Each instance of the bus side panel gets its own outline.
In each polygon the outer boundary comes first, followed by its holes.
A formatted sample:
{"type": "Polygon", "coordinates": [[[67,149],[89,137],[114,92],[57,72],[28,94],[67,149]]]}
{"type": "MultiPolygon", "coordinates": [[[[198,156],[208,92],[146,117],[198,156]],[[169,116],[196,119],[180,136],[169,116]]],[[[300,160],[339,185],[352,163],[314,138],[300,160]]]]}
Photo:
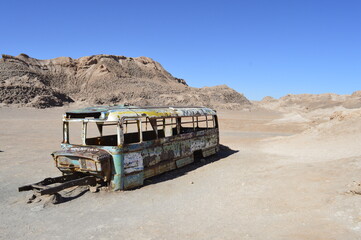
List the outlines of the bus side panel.
{"type": "Polygon", "coordinates": [[[207,157],[217,153],[218,149],[217,147],[210,147],[212,148],[204,149],[202,151],[202,155],[203,157],[207,157]]]}
{"type": "Polygon", "coordinates": [[[144,179],[144,174],[143,170],[144,170],[142,153],[141,151],[138,151],[134,152],[125,152],[123,153],[124,157],[124,172],[123,189],[128,189],[135,188],[135,187],[143,185],[144,179]]]}
{"type": "Polygon", "coordinates": [[[190,156],[183,158],[180,159],[176,161],[176,164],[177,168],[180,168],[189,164],[193,162],[194,162],[194,158],[192,154],[191,156],[190,156]]]}
{"type": "Polygon", "coordinates": [[[130,145],[124,148],[124,189],[132,188],[143,185],[144,179],[149,178],[174,169],[182,167],[191,163],[194,161],[194,152],[200,150],[202,151],[204,157],[214,154],[218,148],[218,131],[214,130],[201,131],[183,134],[157,140],[147,141],[142,143],[130,145]]]}
{"type": "Polygon", "coordinates": [[[142,186],[144,181],[144,172],[142,171],[134,174],[126,175],[124,178],[124,189],[129,189],[134,188],[140,186],[142,186]]]}
{"type": "MultiPolygon", "coordinates": [[[[211,152],[205,152],[208,150],[213,151],[209,149],[217,149],[218,145],[218,135],[216,134],[205,134],[208,133],[204,131],[200,131],[196,133],[198,137],[195,137],[187,140],[183,142],[182,146],[182,150],[183,156],[188,156],[196,151],[200,150],[207,153],[202,155],[204,157],[212,155],[212,153],[211,152]]],[[[215,152],[217,150],[213,150],[215,154],[215,152]]]]}
{"type": "Polygon", "coordinates": [[[163,143],[165,141],[161,141],[149,141],[137,144],[133,144],[130,148],[124,148],[124,173],[125,171],[124,189],[134,188],[134,187],[142,185],[145,178],[148,178],[171,170],[176,168],[175,161],[174,159],[180,157],[180,143],[179,141],[163,143]]]}
{"type": "Polygon", "coordinates": [[[168,171],[176,169],[176,164],[174,159],[170,159],[172,160],[166,161],[160,162],[160,163],[156,165],[145,169],[144,173],[144,177],[147,178],[161,174],[168,171]]]}
{"type": "Polygon", "coordinates": [[[124,188],[123,183],[124,175],[123,168],[124,170],[123,162],[124,162],[122,157],[124,156],[121,154],[114,154],[113,156],[112,154],[113,160],[113,171],[111,183],[111,187],[113,191],[121,190],[124,188]]]}
{"type": "Polygon", "coordinates": [[[147,149],[143,150],[143,157],[145,170],[144,171],[144,177],[147,178],[172,170],[176,168],[175,159],[180,158],[181,152],[180,141],[172,141],[168,138],[167,140],[161,141],[160,146],[155,147],[151,147],[147,149]]]}

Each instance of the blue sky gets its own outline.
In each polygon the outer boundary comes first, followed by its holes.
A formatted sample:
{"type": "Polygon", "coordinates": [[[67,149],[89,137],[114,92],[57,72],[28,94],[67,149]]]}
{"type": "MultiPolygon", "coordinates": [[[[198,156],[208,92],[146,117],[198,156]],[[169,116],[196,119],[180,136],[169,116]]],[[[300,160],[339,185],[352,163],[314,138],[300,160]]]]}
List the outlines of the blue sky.
{"type": "Polygon", "coordinates": [[[287,94],[335,92],[341,94],[350,94],[354,91],[361,90],[361,0],[298,0],[190,1],[186,0],[178,1],[137,0],[131,1],[90,1],[48,1],[1,1],[0,42],[0,53],[15,55],[25,53],[35,58],[44,59],[62,56],[69,56],[73,58],[97,54],[125,55],[130,57],[145,56],[150,57],[159,62],[175,77],[184,78],[190,86],[199,87],[226,84],[253,100],[258,100],[266,96],[280,97],[287,94]]]}

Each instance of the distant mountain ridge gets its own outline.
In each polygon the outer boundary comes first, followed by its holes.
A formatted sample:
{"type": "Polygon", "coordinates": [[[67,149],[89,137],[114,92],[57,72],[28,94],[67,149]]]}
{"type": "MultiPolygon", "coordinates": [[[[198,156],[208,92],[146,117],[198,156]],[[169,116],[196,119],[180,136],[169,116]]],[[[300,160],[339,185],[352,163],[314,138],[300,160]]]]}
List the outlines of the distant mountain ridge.
{"type": "Polygon", "coordinates": [[[273,110],[290,111],[301,111],[306,112],[323,109],[340,107],[346,109],[356,109],[361,108],[361,91],[356,91],[350,95],[340,95],[332,93],[316,94],[289,94],[278,99],[273,98],[269,96],[265,97],[259,102],[254,101],[254,104],[260,106],[264,108],[273,110]]]}
{"type": "Polygon", "coordinates": [[[3,54],[0,60],[0,103],[4,105],[14,104],[42,108],[54,106],[61,106],[66,103],[73,102],[85,102],[91,104],[118,104],[129,103],[135,105],[181,105],[185,106],[200,105],[218,109],[241,109],[251,107],[251,102],[241,94],[225,85],[211,87],[195,88],[188,86],[185,80],[174,77],[161,66],[161,64],[147,57],[138,57],[134,58],[122,56],[106,55],[95,55],[73,59],[69,57],[61,57],[45,60],[32,58],[25,54],[13,56],[3,54]]]}

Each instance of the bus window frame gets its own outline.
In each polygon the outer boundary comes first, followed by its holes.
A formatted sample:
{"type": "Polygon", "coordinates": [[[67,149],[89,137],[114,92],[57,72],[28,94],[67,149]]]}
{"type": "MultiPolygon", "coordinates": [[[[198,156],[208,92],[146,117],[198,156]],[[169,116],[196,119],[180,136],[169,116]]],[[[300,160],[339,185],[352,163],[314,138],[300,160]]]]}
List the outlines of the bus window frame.
{"type": "MultiPolygon", "coordinates": [[[[71,120],[63,121],[63,139],[62,143],[67,144],[75,145],[88,146],[94,146],[86,144],[87,134],[88,136],[87,129],[87,124],[90,123],[94,123],[98,125],[98,123],[102,123],[102,128],[103,126],[112,125],[117,125],[116,136],[117,134],[117,144],[118,146],[122,144],[121,138],[123,130],[120,121],[113,121],[109,122],[99,121],[94,121],[87,119],[79,119],[75,120],[71,120]],[[71,136],[70,127],[70,123],[72,123],[73,122],[81,122],[82,126],[81,127],[81,143],[71,143],[70,140],[70,134],[71,136]]],[[[98,128],[100,136],[98,137],[103,137],[103,133],[102,129],[98,128]]],[[[100,145],[98,146],[102,146],[104,145],[100,145]]],[[[105,145],[103,146],[107,146],[109,145],[105,145]]]]}
{"type": "Polygon", "coordinates": [[[192,123],[193,132],[200,131],[199,122],[206,122],[206,128],[200,130],[216,129],[218,126],[217,115],[203,115],[201,116],[183,116],[179,117],[175,116],[169,117],[160,117],[154,118],[144,117],[126,117],[109,123],[102,121],[94,121],[87,119],[83,119],[71,120],[63,121],[63,143],[68,144],[74,144],[70,142],[70,122],[82,122],[81,140],[81,144],[75,142],[74,145],[83,145],[87,146],[85,142],[87,134],[87,125],[89,122],[102,123],[102,126],[111,125],[117,125],[117,145],[120,146],[124,144],[126,145],[133,144],[138,144],[143,142],[143,131],[142,127],[143,119],[146,124],[145,130],[148,131],[148,122],[151,126],[156,135],[156,139],[160,139],[158,132],[158,128],[160,125],[164,131],[165,126],[174,126],[176,129],[176,135],[168,136],[163,137],[165,138],[183,134],[181,132],[182,124],[192,123]],[[128,129],[127,128],[129,124],[137,124],[137,130],[139,141],[134,143],[124,143],[124,135],[127,134],[128,129]],[[182,121],[183,118],[191,118],[191,121],[183,122],[182,121]],[[209,123],[211,120],[213,124],[213,127],[209,127],[209,123]],[[171,123],[165,123],[167,119],[171,119],[171,123]],[[199,120],[199,117],[205,117],[205,120],[199,120]],[[134,121],[129,123],[128,121],[134,121]]]}

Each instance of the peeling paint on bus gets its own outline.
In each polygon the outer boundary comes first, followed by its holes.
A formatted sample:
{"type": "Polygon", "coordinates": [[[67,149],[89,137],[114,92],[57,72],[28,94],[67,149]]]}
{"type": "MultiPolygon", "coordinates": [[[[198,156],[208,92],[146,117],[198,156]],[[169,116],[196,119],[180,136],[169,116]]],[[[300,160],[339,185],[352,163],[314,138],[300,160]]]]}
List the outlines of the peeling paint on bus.
{"type": "Polygon", "coordinates": [[[115,106],[107,107],[99,106],[66,112],[63,119],[64,133],[64,138],[61,146],[62,150],[53,153],[54,160],[59,170],[65,173],[80,172],[95,176],[105,181],[111,190],[120,190],[129,189],[143,185],[144,179],[193,163],[196,152],[204,157],[217,153],[219,149],[219,132],[216,112],[212,109],[201,107],[153,107],[115,106]],[[93,122],[102,127],[108,125],[117,125],[118,132],[111,136],[103,136],[100,129],[100,136],[95,138],[87,138],[86,124],[93,122]],[[83,122],[82,144],[75,144],[69,143],[69,129],[68,124],[74,122],[83,122]],[[130,135],[124,131],[124,126],[131,119],[140,132],[130,135]],[[182,119],[190,116],[193,122],[192,127],[182,127],[182,119]],[[151,122],[153,129],[140,129],[145,120],[145,124],[151,122]],[[166,136],[165,119],[172,119],[166,136]],[[206,127],[200,127],[199,122],[206,122],[206,127]],[[112,146],[105,145],[100,143],[108,143],[112,146]],[[200,121],[201,116],[206,120],[200,121]]]}

